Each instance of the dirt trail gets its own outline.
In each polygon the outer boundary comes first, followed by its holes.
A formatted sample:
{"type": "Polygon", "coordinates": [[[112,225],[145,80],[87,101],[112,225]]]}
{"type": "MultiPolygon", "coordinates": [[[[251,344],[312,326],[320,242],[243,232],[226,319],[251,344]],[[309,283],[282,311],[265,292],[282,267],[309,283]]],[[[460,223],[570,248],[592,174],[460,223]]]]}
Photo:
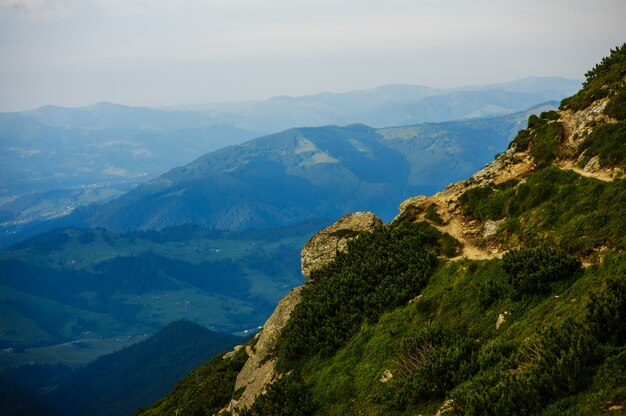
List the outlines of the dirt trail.
{"type": "Polygon", "coordinates": [[[408,204],[420,208],[415,214],[415,220],[420,221],[426,221],[440,231],[448,234],[460,242],[462,247],[459,255],[452,260],[457,260],[463,258],[474,260],[483,260],[501,256],[501,253],[480,247],[476,244],[477,236],[482,233],[482,226],[476,221],[470,222],[463,216],[456,202],[456,192],[451,199],[449,195],[444,192],[428,197],[418,197],[408,204]],[[441,223],[430,221],[425,218],[427,208],[434,204],[437,213],[443,222],[441,223]]]}
{"type": "Polygon", "coordinates": [[[601,170],[595,172],[587,171],[577,166],[574,161],[570,160],[561,161],[555,165],[561,169],[566,170],[571,170],[577,173],[582,176],[590,178],[594,178],[605,182],[609,182],[615,179],[611,171],[605,169],[601,170]]]}
{"type": "Polygon", "coordinates": [[[460,255],[451,260],[457,260],[462,258],[466,258],[472,260],[480,260],[491,259],[495,257],[500,257],[502,253],[492,253],[474,244],[474,243],[464,232],[467,226],[457,217],[451,217],[448,223],[444,225],[432,224],[439,230],[447,233],[459,241],[462,245],[462,249],[460,255]]]}
{"type": "Polygon", "coordinates": [[[561,154],[565,159],[557,162],[556,166],[565,170],[571,170],[582,176],[593,178],[606,182],[612,181],[617,177],[621,174],[613,169],[601,168],[596,156],[596,164],[591,168],[585,167],[584,169],[579,167],[576,160],[573,160],[579,146],[585,137],[589,135],[593,128],[598,123],[610,123],[615,121],[603,114],[603,110],[609,99],[603,99],[597,101],[587,109],[574,113],[570,110],[564,110],[559,112],[560,120],[564,130],[564,139],[561,154]]]}

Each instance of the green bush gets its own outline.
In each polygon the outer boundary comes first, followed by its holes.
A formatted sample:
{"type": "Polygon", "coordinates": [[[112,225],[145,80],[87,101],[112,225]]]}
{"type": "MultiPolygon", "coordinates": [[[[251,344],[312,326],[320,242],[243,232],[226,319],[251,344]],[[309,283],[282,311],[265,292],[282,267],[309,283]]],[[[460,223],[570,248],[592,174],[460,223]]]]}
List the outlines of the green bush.
{"type": "Polygon", "coordinates": [[[432,203],[434,204],[429,205],[427,209],[426,210],[425,218],[430,221],[436,224],[443,224],[443,221],[441,217],[436,211],[436,204],[432,203]]]}
{"type": "Polygon", "coordinates": [[[307,416],[315,414],[315,408],[314,403],[308,390],[298,375],[291,372],[269,386],[265,394],[259,395],[251,407],[243,410],[240,414],[242,416],[307,416]]]}
{"type": "Polygon", "coordinates": [[[412,224],[406,223],[396,227],[381,227],[370,233],[366,233],[349,242],[347,253],[339,253],[333,263],[312,273],[311,283],[305,286],[302,292],[302,301],[295,309],[278,343],[279,357],[279,367],[284,369],[293,367],[305,357],[318,354],[329,356],[345,343],[347,339],[357,331],[363,322],[376,322],[381,314],[407,302],[418,294],[426,283],[437,262],[440,233],[425,223],[412,224]]]}
{"type": "Polygon", "coordinates": [[[613,166],[626,164],[626,121],[621,121],[614,124],[608,124],[602,125],[594,129],[590,135],[581,143],[578,149],[579,153],[586,151],[588,152],[584,155],[588,158],[592,156],[599,155],[601,166],[613,166]]]}
{"type": "Polygon", "coordinates": [[[498,237],[504,246],[535,245],[546,243],[554,244],[570,254],[588,255],[601,246],[618,250],[626,250],[626,181],[618,180],[607,183],[583,177],[572,171],[563,170],[550,166],[526,177],[524,182],[518,183],[512,182],[494,186],[475,187],[465,192],[459,199],[466,214],[482,221],[506,218],[498,237]]]}
{"type": "Polygon", "coordinates": [[[612,97],[607,105],[604,110],[605,114],[606,114],[618,120],[626,120],[626,82],[620,88],[618,93],[613,97],[612,97]]]}
{"type": "Polygon", "coordinates": [[[508,252],[503,256],[503,268],[507,275],[509,283],[517,294],[523,294],[546,293],[551,291],[554,283],[558,281],[574,279],[582,273],[581,263],[575,258],[567,255],[561,251],[546,247],[525,248],[508,252]]]}
{"type": "Polygon", "coordinates": [[[593,293],[588,307],[588,318],[591,327],[597,337],[601,341],[623,346],[626,341],[626,267],[622,267],[615,275],[609,277],[606,283],[606,287],[598,294],[593,293]]]}
{"type": "Polygon", "coordinates": [[[412,404],[434,400],[442,400],[446,393],[478,371],[479,367],[477,357],[477,353],[479,344],[461,328],[428,327],[417,331],[401,341],[402,351],[397,361],[400,367],[398,371],[399,384],[393,402],[398,409],[405,409],[412,404]]]}
{"type": "Polygon", "coordinates": [[[626,73],[626,42],[612,50],[609,56],[603,58],[601,62],[592,69],[586,73],[586,80],[583,84],[583,88],[576,94],[571,97],[564,99],[561,104],[562,109],[571,109],[574,111],[581,110],[587,107],[597,100],[608,96],[617,91],[622,84],[626,73]]]}
{"type": "MultiPolygon", "coordinates": [[[[454,414],[471,415],[523,415],[535,413],[546,407],[550,403],[575,394],[586,387],[592,375],[592,370],[601,360],[600,350],[597,342],[586,325],[568,319],[564,324],[558,327],[549,327],[538,336],[530,339],[519,348],[504,367],[495,372],[485,372],[459,387],[450,395],[454,400],[454,414]]],[[[506,349],[502,349],[502,354],[506,354],[506,349]]]]}
{"type": "Polygon", "coordinates": [[[535,163],[536,164],[541,167],[546,166],[558,156],[560,146],[564,133],[562,124],[558,122],[549,122],[538,127],[531,132],[530,153],[535,163]]]}

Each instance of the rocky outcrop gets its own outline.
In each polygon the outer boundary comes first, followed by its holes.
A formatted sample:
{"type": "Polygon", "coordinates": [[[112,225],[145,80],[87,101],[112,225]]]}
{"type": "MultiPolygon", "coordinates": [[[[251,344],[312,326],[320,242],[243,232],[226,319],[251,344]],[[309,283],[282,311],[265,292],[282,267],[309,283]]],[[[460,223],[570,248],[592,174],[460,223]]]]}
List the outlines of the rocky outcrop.
{"type": "Polygon", "coordinates": [[[596,101],[586,108],[575,112],[571,110],[562,110],[559,112],[561,121],[564,127],[566,135],[566,145],[575,150],[581,142],[586,138],[597,125],[616,122],[612,118],[603,113],[609,101],[608,97],[596,101]]]}
{"type": "Polygon", "coordinates": [[[236,379],[235,390],[243,389],[240,398],[231,402],[224,410],[236,414],[238,409],[242,409],[251,405],[258,394],[262,393],[265,389],[277,376],[275,369],[276,358],[271,358],[271,353],[294,308],[301,300],[300,294],[302,287],[297,287],[288,293],[279,303],[276,308],[263,327],[257,342],[248,359],[236,379]]]}
{"type": "Polygon", "coordinates": [[[301,258],[302,274],[309,279],[312,271],[329,263],[335,259],[337,252],[343,251],[347,248],[347,244],[349,240],[355,237],[358,233],[372,231],[374,228],[383,224],[382,220],[372,213],[366,212],[359,212],[350,214],[341,218],[334,224],[324,229],[313,236],[305,245],[301,254],[301,258]]]}
{"type": "MultiPolygon", "coordinates": [[[[301,299],[302,286],[293,289],[280,302],[261,330],[254,348],[247,346],[246,351],[249,357],[236,379],[235,391],[242,390],[241,396],[237,399],[232,401],[220,413],[238,414],[239,410],[251,406],[257,396],[265,391],[266,387],[280,376],[275,369],[276,359],[272,354],[279,338],[289,319],[290,315],[301,299]]],[[[345,215],[335,223],[319,232],[306,243],[301,253],[302,265],[302,273],[308,278],[313,270],[332,261],[338,252],[346,249],[348,241],[353,238],[359,233],[372,230],[377,226],[382,225],[382,221],[372,213],[361,212],[345,215]]],[[[228,353],[224,358],[229,359],[235,353],[228,353]]]]}

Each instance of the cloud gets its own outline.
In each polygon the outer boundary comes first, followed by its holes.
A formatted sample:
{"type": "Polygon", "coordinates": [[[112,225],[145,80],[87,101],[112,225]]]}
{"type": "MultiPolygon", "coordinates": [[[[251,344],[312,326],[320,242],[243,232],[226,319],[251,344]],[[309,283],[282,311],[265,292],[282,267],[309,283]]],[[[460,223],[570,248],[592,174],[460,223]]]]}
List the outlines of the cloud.
{"type": "Polygon", "coordinates": [[[0,13],[14,13],[36,19],[51,19],[69,17],[72,13],[70,1],[56,0],[0,0],[0,13]]]}
{"type": "Polygon", "coordinates": [[[135,16],[148,14],[152,12],[159,11],[178,5],[178,7],[182,7],[180,2],[176,2],[171,0],[93,0],[94,6],[109,16],[135,16]]]}

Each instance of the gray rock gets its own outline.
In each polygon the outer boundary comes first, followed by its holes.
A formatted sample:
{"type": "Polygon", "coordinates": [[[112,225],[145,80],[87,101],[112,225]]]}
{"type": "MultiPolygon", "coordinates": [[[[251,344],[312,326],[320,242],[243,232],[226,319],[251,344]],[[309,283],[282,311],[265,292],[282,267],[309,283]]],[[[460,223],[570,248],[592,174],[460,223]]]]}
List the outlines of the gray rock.
{"type": "Polygon", "coordinates": [[[483,239],[487,239],[496,235],[497,233],[498,228],[504,221],[504,219],[500,220],[496,221],[492,220],[488,220],[484,222],[483,229],[483,239]]]}
{"type": "Polygon", "coordinates": [[[380,379],[380,382],[385,383],[389,381],[394,377],[392,372],[388,369],[384,371],[380,379]]]}
{"type": "Polygon", "coordinates": [[[322,230],[316,234],[305,244],[301,254],[301,259],[302,273],[306,278],[310,278],[311,272],[331,262],[335,259],[337,253],[346,250],[348,241],[352,239],[362,232],[368,232],[383,224],[382,220],[372,213],[368,212],[359,212],[349,214],[341,218],[334,224],[322,230]]]}
{"type": "Polygon", "coordinates": [[[236,379],[235,390],[244,389],[241,396],[238,400],[234,400],[220,413],[229,412],[237,415],[239,409],[251,406],[257,395],[262,393],[278,376],[275,370],[276,359],[268,359],[276,344],[293,310],[301,300],[300,294],[302,287],[297,287],[287,294],[279,303],[263,327],[254,349],[236,379]]]}

